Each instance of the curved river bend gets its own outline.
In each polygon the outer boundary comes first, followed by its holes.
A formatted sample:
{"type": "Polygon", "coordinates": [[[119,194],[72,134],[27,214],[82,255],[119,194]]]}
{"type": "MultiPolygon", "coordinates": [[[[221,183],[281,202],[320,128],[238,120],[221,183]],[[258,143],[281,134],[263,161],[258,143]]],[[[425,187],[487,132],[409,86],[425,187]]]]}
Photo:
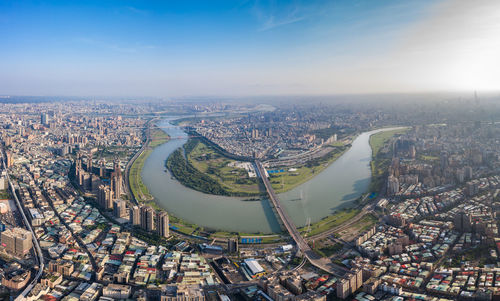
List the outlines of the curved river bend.
{"type": "MultiPolygon", "coordinates": [[[[211,228],[233,231],[252,232],[280,232],[280,228],[275,216],[267,200],[257,201],[245,201],[241,198],[210,195],[193,190],[184,186],[172,177],[165,167],[165,161],[168,156],[187,141],[187,135],[178,127],[170,124],[171,119],[164,119],[157,125],[173,138],[166,143],[155,148],[146,161],[141,174],[144,183],[155,198],[157,204],[172,214],[192,223],[211,228]]],[[[365,192],[370,184],[371,174],[370,166],[371,154],[371,148],[369,142],[370,135],[382,131],[380,129],[360,134],[353,142],[352,147],[333,163],[309,181],[285,193],[279,195],[282,204],[297,226],[302,226],[306,224],[309,217],[313,223],[341,208],[347,206],[365,192]]]]}

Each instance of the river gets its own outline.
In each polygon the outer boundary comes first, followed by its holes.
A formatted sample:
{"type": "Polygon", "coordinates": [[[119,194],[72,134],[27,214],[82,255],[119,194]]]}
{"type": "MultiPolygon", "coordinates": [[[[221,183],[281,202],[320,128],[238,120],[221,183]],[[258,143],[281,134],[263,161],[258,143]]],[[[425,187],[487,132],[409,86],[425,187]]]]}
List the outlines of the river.
{"type": "MultiPolygon", "coordinates": [[[[187,221],[203,226],[223,230],[249,232],[260,232],[267,233],[280,231],[280,227],[270,206],[268,200],[256,201],[245,201],[241,198],[210,195],[193,190],[184,186],[172,177],[165,167],[165,161],[168,156],[187,141],[187,135],[177,126],[170,124],[171,119],[165,119],[157,123],[172,139],[166,143],[155,148],[151,154],[145,162],[141,175],[144,183],[155,198],[156,203],[170,213],[187,221]]],[[[308,218],[313,223],[341,208],[348,206],[356,199],[366,191],[370,183],[371,173],[370,167],[371,149],[369,142],[370,135],[382,131],[380,129],[360,134],[353,142],[352,147],[320,173],[307,182],[285,193],[279,195],[281,202],[296,225],[301,226],[306,225],[308,218]]]]}

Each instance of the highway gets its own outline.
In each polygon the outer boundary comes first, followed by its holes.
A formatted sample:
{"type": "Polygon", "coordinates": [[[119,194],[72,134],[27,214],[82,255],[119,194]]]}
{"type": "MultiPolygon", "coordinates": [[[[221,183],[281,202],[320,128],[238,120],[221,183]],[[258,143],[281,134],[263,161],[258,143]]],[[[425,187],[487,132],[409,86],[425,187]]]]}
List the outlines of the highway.
{"type": "MultiPolygon", "coordinates": [[[[32,237],[35,254],[39,265],[38,271],[33,280],[29,283],[15,300],[18,301],[26,299],[26,296],[30,293],[33,288],[38,282],[43,273],[44,265],[44,261],[43,254],[40,247],[38,240],[33,230],[29,221],[26,216],[22,206],[18,198],[13,184],[10,178],[7,168],[5,170],[7,173],[7,178],[11,192],[16,202],[17,207],[21,214],[25,227],[32,233],[32,237]]],[[[2,156],[3,166],[8,167],[7,166],[5,160],[6,157],[2,149],[2,156]]]]}
{"type": "Polygon", "coordinates": [[[296,244],[298,248],[304,255],[310,263],[320,269],[337,276],[343,276],[347,270],[347,269],[333,263],[327,258],[323,258],[315,253],[304,238],[300,234],[293,222],[281,205],[278,197],[271,185],[269,179],[267,178],[265,170],[262,164],[259,160],[255,160],[256,169],[265,186],[271,202],[280,220],[296,244]]]}

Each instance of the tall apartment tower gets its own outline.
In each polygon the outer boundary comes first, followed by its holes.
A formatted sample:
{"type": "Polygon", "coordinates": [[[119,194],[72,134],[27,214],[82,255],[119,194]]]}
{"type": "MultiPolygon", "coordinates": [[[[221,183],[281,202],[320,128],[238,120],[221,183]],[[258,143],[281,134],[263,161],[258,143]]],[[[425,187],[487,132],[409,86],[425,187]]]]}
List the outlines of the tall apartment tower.
{"type": "Polygon", "coordinates": [[[471,232],[472,230],[472,220],[471,215],[469,215],[464,211],[460,211],[455,215],[454,220],[454,226],[456,230],[464,232],[471,232]]]}
{"type": "Polygon", "coordinates": [[[90,153],[87,157],[87,161],[86,165],[87,169],[87,172],[92,173],[93,167],[92,156],[90,153]]]}
{"type": "Polygon", "coordinates": [[[106,209],[112,209],[113,205],[112,201],[113,199],[113,195],[112,191],[108,185],[100,185],[98,189],[97,198],[97,200],[100,206],[106,209]]]}
{"type": "Polygon", "coordinates": [[[155,223],[154,221],[155,213],[154,209],[150,206],[144,206],[142,207],[141,208],[141,227],[146,230],[151,231],[155,230],[155,223]]]}
{"type": "Polygon", "coordinates": [[[13,159],[12,152],[10,151],[6,151],[6,160],[7,168],[8,168],[12,167],[13,163],[13,159]]]}
{"type": "Polygon", "coordinates": [[[112,188],[114,194],[114,198],[120,198],[120,197],[122,193],[122,175],[120,166],[120,162],[117,160],[115,160],[114,165],[114,171],[111,176],[111,190],[112,188]]]}
{"type": "Polygon", "coordinates": [[[169,217],[167,212],[165,211],[161,211],[157,213],[156,224],[156,230],[159,236],[165,237],[169,237],[169,217]]]}
{"type": "Polygon", "coordinates": [[[120,218],[126,217],[126,203],[124,200],[118,199],[113,201],[113,213],[115,217],[120,218]]]}
{"type": "Polygon", "coordinates": [[[132,206],[130,209],[129,214],[129,218],[130,224],[134,225],[135,226],[140,226],[141,224],[141,212],[139,207],[137,206],[132,206]]]}
{"type": "Polygon", "coordinates": [[[1,242],[5,247],[7,251],[13,254],[20,256],[24,256],[31,250],[32,246],[32,236],[31,232],[21,228],[15,228],[9,229],[1,232],[1,242]]]}
{"type": "Polygon", "coordinates": [[[46,113],[42,113],[41,116],[41,124],[44,125],[48,125],[50,121],[50,118],[48,114],[46,113]]]}
{"type": "Polygon", "coordinates": [[[100,178],[105,177],[106,172],[104,171],[106,171],[105,164],[105,159],[101,159],[99,163],[99,176],[102,177],[100,178]]]}

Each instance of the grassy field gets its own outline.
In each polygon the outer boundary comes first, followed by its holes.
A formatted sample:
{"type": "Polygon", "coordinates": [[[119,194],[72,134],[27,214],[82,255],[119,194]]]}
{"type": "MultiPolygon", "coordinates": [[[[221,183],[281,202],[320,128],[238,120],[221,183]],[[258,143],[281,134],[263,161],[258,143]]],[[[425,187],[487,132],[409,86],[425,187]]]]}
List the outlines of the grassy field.
{"type": "Polygon", "coordinates": [[[142,181],[141,172],[143,168],[145,161],[151,153],[153,148],[164,143],[168,141],[169,137],[164,131],[156,127],[151,130],[151,139],[148,146],[145,149],[140,155],[134,162],[130,168],[129,175],[129,183],[131,190],[135,197],[139,202],[147,202],[151,205],[155,203],[150,201],[153,199],[147,188],[142,181]]]}
{"type": "Polygon", "coordinates": [[[10,192],[7,190],[0,190],[0,199],[10,199],[11,197],[10,192]]]}
{"type": "Polygon", "coordinates": [[[372,179],[369,190],[373,192],[378,192],[384,180],[383,178],[391,161],[391,156],[386,156],[381,153],[382,148],[388,143],[390,139],[396,135],[405,133],[410,129],[408,128],[379,132],[370,136],[369,143],[372,149],[372,158],[371,165],[372,175],[372,179]]]}
{"type": "Polygon", "coordinates": [[[422,160],[427,161],[434,161],[439,160],[439,157],[435,156],[425,155],[421,155],[418,157],[422,160]]]}
{"type": "Polygon", "coordinates": [[[369,229],[374,225],[376,224],[378,220],[373,215],[369,214],[368,214],[364,216],[361,219],[348,228],[338,233],[336,233],[340,238],[345,240],[346,241],[350,241],[361,233],[369,229]]]}
{"type": "MultiPolygon", "coordinates": [[[[295,167],[296,171],[290,171],[290,167],[283,168],[285,171],[281,173],[270,174],[270,183],[277,193],[285,192],[290,190],[301,184],[306,182],[322,171],[343,154],[348,148],[348,147],[337,141],[336,146],[332,146],[332,151],[323,157],[307,163],[299,167],[295,167]]],[[[276,170],[281,168],[272,168],[276,170]]]]}
{"type": "Polygon", "coordinates": [[[370,136],[369,143],[372,149],[372,156],[375,157],[377,156],[379,152],[384,146],[393,136],[407,132],[409,129],[407,128],[403,128],[405,129],[398,129],[380,132],[372,135],[370,136]]]}
{"type": "Polygon", "coordinates": [[[149,147],[154,148],[159,145],[163,144],[169,140],[169,137],[162,129],[155,127],[152,129],[151,130],[151,140],[149,146],[149,147]]]}
{"type": "Polygon", "coordinates": [[[315,247],[314,250],[315,252],[324,257],[328,257],[338,252],[343,249],[343,245],[339,243],[336,243],[333,245],[319,247],[315,247]]]}
{"type": "Polygon", "coordinates": [[[145,149],[140,155],[134,162],[130,168],[129,175],[129,182],[131,190],[135,197],[139,202],[143,202],[152,199],[152,197],[147,188],[142,181],[141,172],[145,161],[152,151],[151,149],[145,149]]]}
{"type": "MultiPolygon", "coordinates": [[[[348,209],[344,209],[324,218],[318,222],[311,224],[311,230],[307,236],[312,236],[326,231],[334,227],[338,226],[352,218],[357,215],[360,211],[359,209],[352,208],[348,209]]],[[[307,227],[303,227],[298,229],[303,235],[307,231],[307,227]]]]}
{"type": "Polygon", "coordinates": [[[257,178],[249,178],[246,169],[235,167],[229,165],[238,162],[227,158],[219,154],[212,148],[197,139],[197,142],[190,152],[186,154],[190,164],[199,171],[207,175],[218,182],[228,191],[232,194],[239,195],[259,195],[259,188],[257,178]]]}

